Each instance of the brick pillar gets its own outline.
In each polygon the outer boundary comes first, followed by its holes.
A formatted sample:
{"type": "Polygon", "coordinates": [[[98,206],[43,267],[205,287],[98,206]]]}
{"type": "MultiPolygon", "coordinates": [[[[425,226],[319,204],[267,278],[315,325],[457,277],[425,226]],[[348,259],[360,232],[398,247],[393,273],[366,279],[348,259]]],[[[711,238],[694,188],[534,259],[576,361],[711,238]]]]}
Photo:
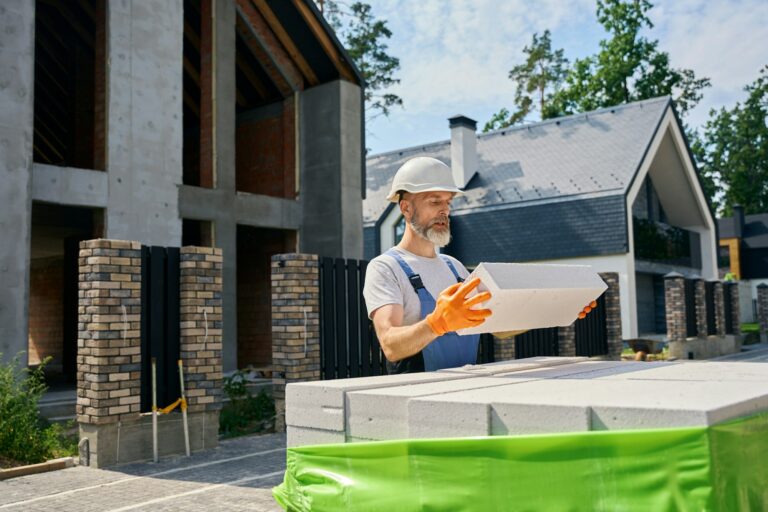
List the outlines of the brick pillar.
{"type": "Polygon", "coordinates": [[[674,272],[670,272],[664,276],[665,281],[665,301],[667,332],[667,337],[669,341],[683,341],[687,338],[686,315],[685,290],[685,279],[681,274],[674,272]]]}
{"type": "Polygon", "coordinates": [[[275,427],[277,431],[285,431],[285,385],[292,382],[320,380],[320,301],[318,256],[306,254],[281,254],[272,256],[272,351],[273,373],[273,395],[275,400],[276,416],[275,427]]]}
{"type": "Polygon", "coordinates": [[[697,336],[707,338],[706,298],[706,293],[704,280],[700,278],[694,279],[695,287],[695,300],[696,314],[697,336]]]}
{"type": "Polygon", "coordinates": [[[760,334],[761,342],[768,342],[768,286],[764,283],[757,286],[757,295],[758,319],[760,326],[760,334]]]}
{"type": "Polygon", "coordinates": [[[739,290],[738,282],[726,282],[725,285],[724,292],[725,300],[731,300],[731,310],[733,329],[733,334],[737,335],[741,335],[740,326],[740,313],[739,290]]]}
{"type": "Polygon", "coordinates": [[[725,293],[724,286],[722,281],[716,281],[713,286],[716,332],[717,336],[725,336],[725,293]]]}
{"type": "Polygon", "coordinates": [[[576,355],[575,338],[575,322],[566,327],[558,327],[558,352],[559,356],[572,357],[576,355]]]}
{"type": "Polygon", "coordinates": [[[606,312],[606,325],[608,350],[607,359],[620,360],[623,348],[623,343],[621,319],[620,291],[619,286],[619,278],[618,273],[612,272],[599,273],[600,276],[608,286],[608,289],[604,292],[606,312]]]}
{"type": "Polygon", "coordinates": [[[494,361],[503,361],[515,359],[515,337],[503,339],[493,336],[494,356],[494,361]]]}
{"type": "Polygon", "coordinates": [[[214,413],[209,425],[214,430],[211,434],[216,436],[218,431],[218,413],[222,405],[222,251],[218,248],[189,246],[180,248],[180,354],[184,367],[189,409],[189,413],[202,412],[214,413]]]}
{"type": "Polygon", "coordinates": [[[98,425],[117,422],[130,413],[138,413],[140,406],[140,362],[141,255],[140,244],[136,242],[100,239],[81,242],[79,257],[78,344],[77,367],[77,417],[80,424],[98,425]]]}

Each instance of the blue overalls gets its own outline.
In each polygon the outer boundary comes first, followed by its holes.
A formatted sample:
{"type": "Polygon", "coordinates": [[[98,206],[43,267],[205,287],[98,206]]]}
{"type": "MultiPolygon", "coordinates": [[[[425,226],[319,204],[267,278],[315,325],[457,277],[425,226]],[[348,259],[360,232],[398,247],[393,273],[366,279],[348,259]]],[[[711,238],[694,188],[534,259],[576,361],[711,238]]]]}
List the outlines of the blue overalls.
{"type": "MultiPolygon", "coordinates": [[[[469,335],[461,336],[454,332],[449,332],[437,338],[425,347],[420,353],[395,363],[387,362],[388,373],[408,373],[420,371],[433,371],[445,368],[451,368],[476,363],[479,340],[479,335],[469,335]]],[[[418,296],[420,301],[420,319],[422,320],[435,309],[436,301],[423,285],[421,279],[396,251],[391,249],[385,253],[396,260],[405,273],[418,296]]],[[[450,259],[441,254],[440,258],[446,263],[456,278],[458,283],[463,281],[450,259]]]]}

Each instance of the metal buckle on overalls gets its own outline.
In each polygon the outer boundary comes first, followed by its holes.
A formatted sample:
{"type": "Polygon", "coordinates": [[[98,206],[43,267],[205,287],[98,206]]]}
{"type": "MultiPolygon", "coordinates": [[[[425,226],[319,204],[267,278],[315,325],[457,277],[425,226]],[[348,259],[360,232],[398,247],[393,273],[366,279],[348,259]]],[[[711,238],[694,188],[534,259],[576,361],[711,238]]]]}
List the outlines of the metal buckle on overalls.
{"type": "Polygon", "coordinates": [[[425,288],[421,279],[420,275],[416,274],[411,276],[410,275],[409,279],[411,283],[415,290],[422,289],[420,288],[425,288]]]}

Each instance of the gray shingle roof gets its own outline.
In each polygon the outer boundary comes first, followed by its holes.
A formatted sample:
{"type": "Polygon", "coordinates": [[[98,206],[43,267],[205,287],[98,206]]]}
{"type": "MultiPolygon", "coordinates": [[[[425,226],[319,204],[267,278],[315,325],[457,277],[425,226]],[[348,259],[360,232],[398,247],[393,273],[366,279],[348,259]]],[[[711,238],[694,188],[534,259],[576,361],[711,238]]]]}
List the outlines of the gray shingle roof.
{"type": "MultiPolygon", "coordinates": [[[[596,111],[478,135],[477,144],[479,166],[476,175],[468,184],[465,196],[459,197],[453,203],[453,214],[467,213],[461,211],[477,208],[498,208],[573,199],[623,194],[631,183],[652,138],[670,102],[667,96],[596,111]]],[[[364,223],[370,226],[380,217],[387,205],[386,198],[392,178],[401,164],[414,156],[432,156],[450,165],[450,140],[371,156],[367,160],[367,197],[363,205],[364,223]]]]}

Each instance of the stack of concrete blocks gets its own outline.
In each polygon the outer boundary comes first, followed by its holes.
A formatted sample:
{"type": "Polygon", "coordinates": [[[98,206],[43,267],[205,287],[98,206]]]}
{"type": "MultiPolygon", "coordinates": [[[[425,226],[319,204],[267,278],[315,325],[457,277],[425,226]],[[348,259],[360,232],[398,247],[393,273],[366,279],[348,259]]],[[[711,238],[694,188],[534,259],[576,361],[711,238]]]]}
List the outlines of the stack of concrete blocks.
{"type": "Polygon", "coordinates": [[[272,336],[273,396],[275,401],[276,415],[275,428],[279,431],[285,430],[285,383],[320,380],[320,323],[319,268],[317,256],[304,254],[280,254],[272,257],[271,269],[272,273],[272,336]]]}
{"type": "Polygon", "coordinates": [[[740,320],[738,287],[734,284],[714,282],[714,303],[716,331],[715,335],[708,335],[707,328],[705,282],[701,279],[694,279],[696,328],[697,336],[688,337],[686,319],[688,314],[685,297],[685,278],[680,274],[672,272],[665,276],[665,298],[667,333],[669,344],[669,357],[675,359],[706,359],[740,351],[742,342],[739,326],[740,320]],[[725,300],[731,301],[731,319],[733,326],[733,333],[726,333],[725,300]]]}
{"type": "MultiPolygon", "coordinates": [[[[81,242],[79,258],[79,286],[77,380],[77,415],[81,440],[88,439],[89,465],[97,467],[152,458],[151,418],[140,415],[141,399],[141,244],[137,242],[99,239],[81,242]]],[[[181,336],[180,345],[188,392],[190,441],[193,450],[215,447],[218,442],[218,412],[221,402],[221,254],[218,249],[187,247],[181,249],[181,336]]],[[[159,446],[161,455],[185,452],[181,414],[162,415],[159,422],[159,446]]]]}
{"type": "Polygon", "coordinates": [[[765,343],[768,342],[768,285],[763,283],[757,286],[757,301],[758,317],[760,332],[760,336],[761,342],[765,343]]]}
{"type": "Polygon", "coordinates": [[[583,358],[541,357],[425,373],[361,378],[322,382],[288,384],[286,391],[287,446],[379,440],[509,435],[705,426],[768,410],[768,366],[758,363],[692,362],[631,362],[587,360],[583,358]]]}

